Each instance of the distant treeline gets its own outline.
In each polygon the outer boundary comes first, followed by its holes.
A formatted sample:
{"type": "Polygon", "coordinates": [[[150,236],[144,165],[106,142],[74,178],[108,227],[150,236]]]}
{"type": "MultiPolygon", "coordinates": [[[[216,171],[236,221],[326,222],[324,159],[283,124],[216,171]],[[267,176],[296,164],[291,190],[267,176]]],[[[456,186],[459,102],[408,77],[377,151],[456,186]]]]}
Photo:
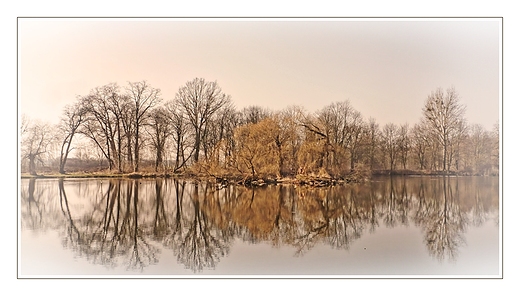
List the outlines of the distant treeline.
{"type": "Polygon", "coordinates": [[[419,122],[413,126],[408,124],[397,125],[392,123],[380,126],[374,118],[364,118],[347,100],[330,104],[314,112],[310,112],[299,106],[289,106],[282,110],[273,110],[257,106],[250,106],[239,110],[235,108],[229,95],[225,94],[217,83],[197,78],[180,87],[174,98],[163,101],[160,90],[143,81],[129,83],[123,87],[113,83],[91,89],[89,94],[78,97],[74,103],[65,107],[59,124],[55,126],[23,116],[20,127],[22,171],[35,175],[44,171],[65,173],[74,170],[107,170],[114,173],[149,172],[245,178],[278,178],[304,176],[314,176],[340,179],[353,174],[367,175],[373,172],[404,172],[496,175],[499,171],[499,123],[489,132],[478,124],[468,124],[465,118],[465,110],[455,89],[437,89],[426,96],[419,122]],[[74,158],[74,166],[67,166],[69,158],[74,158]]]}

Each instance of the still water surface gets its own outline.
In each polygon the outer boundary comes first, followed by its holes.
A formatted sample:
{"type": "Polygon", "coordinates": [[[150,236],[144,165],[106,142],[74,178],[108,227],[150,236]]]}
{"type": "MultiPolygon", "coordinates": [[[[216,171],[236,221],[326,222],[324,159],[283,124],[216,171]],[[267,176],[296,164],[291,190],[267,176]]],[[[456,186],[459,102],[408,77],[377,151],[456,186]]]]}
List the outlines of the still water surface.
{"type": "Polygon", "coordinates": [[[328,188],[314,188],[279,185],[252,189],[232,186],[218,190],[210,183],[171,179],[24,179],[20,181],[19,228],[19,278],[48,277],[170,277],[229,276],[275,277],[279,276],[384,277],[501,277],[499,179],[491,177],[385,177],[363,184],[345,185],[328,188]]]}

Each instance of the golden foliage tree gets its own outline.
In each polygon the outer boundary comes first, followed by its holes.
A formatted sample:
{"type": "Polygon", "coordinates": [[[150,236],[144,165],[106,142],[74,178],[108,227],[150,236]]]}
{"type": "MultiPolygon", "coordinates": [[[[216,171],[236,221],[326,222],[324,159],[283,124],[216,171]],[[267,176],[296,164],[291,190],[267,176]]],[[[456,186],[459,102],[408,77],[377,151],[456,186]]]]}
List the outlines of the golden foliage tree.
{"type": "Polygon", "coordinates": [[[236,167],[240,173],[249,173],[253,179],[257,177],[271,177],[276,176],[279,171],[279,164],[277,154],[276,144],[272,136],[277,128],[276,124],[273,120],[268,118],[255,124],[247,124],[237,128],[235,134],[236,150],[235,154],[236,158],[236,167]]]}

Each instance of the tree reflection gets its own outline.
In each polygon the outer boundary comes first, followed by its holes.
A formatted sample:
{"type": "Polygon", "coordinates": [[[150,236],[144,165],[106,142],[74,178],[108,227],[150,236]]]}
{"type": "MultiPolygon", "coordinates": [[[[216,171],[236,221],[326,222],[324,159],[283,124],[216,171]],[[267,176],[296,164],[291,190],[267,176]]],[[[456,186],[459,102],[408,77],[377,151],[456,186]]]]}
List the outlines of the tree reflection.
{"type": "Polygon", "coordinates": [[[159,261],[160,248],[171,250],[179,263],[196,273],[215,268],[221,259],[229,254],[231,245],[236,239],[252,243],[268,243],[274,247],[293,246],[296,256],[303,256],[319,244],[325,244],[339,250],[348,250],[354,241],[382,226],[390,228],[401,226],[408,227],[411,221],[423,231],[424,241],[430,255],[439,260],[456,260],[459,249],[464,245],[464,234],[468,225],[482,225],[490,218],[496,218],[498,211],[497,182],[490,181],[482,186],[474,186],[470,181],[451,177],[423,178],[407,178],[394,177],[368,183],[322,188],[283,186],[268,186],[256,188],[230,186],[218,191],[210,183],[171,179],[115,179],[80,181],[62,179],[44,182],[34,179],[24,181],[21,190],[21,216],[23,229],[58,229],[62,236],[63,245],[93,263],[110,267],[125,266],[129,269],[142,270],[159,261]]]}
{"type": "Polygon", "coordinates": [[[307,251],[314,247],[317,242],[324,242],[337,249],[349,249],[351,243],[356,239],[360,238],[366,226],[370,220],[370,205],[361,203],[365,195],[353,187],[335,187],[328,189],[313,189],[309,190],[303,189],[306,193],[301,192],[300,207],[303,218],[303,227],[298,228],[300,231],[293,244],[297,247],[297,254],[302,255],[307,251]]]}
{"type": "Polygon", "coordinates": [[[229,237],[225,235],[226,233],[214,225],[209,202],[214,197],[210,194],[208,184],[203,184],[195,183],[191,190],[185,191],[182,185],[182,191],[177,191],[177,213],[176,225],[170,239],[166,241],[167,245],[172,248],[177,260],[185,265],[185,267],[199,273],[205,268],[214,268],[219,261],[221,257],[227,255],[229,251],[229,237]],[[181,215],[182,211],[180,207],[179,198],[182,198],[186,193],[191,201],[189,212],[185,215],[181,215]]]}
{"type": "Polygon", "coordinates": [[[50,181],[33,178],[27,180],[23,180],[20,190],[20,210],[21,224],[22,228],[34,230],[36,231],[56,228],[59,224],[57,217],[60,217],[57,195],[57,189],[50,181]]]}
{"type": "Polygon", "coordinates": [[[37,193],[35,184],[37,179],[31,178],[27,187],[27,191],[22,190],[21,194],[22,202],[25,206],[22,209],[21,217],[22,215],[22,221],[30,228],[34,229],[41,223],[42,219],[42,210],[39,202],[43,194],[43,188],[39,187],[37,193]]]}
{"type": "Polygon", "coordinates": [[[459,193],[458,188],[458,181],[455,177],[455,193],[453,192],[452,183],[449,177],[443,177],[440,181],[440,192],[436,190],[433,192],[438,192],[438,196],[433,196],[429,205],[427,217],[422,224],[425,229],[425,239],[427,247],[431,255],[442,261],[447,255],[449,260],[455,260],[458,253],[458,249],[464,242],[463,233],[467,224],[467,220],[464,213],[460,211],[458,200],[459,193]]]}
{"type": "MultiPolygon", "coordinates": [[[[58,181],[59,190],[60,198],[60,203],[61,209],[63,213],[66,218],[67,223],[65,225],[65,233],[63,243],[65,247],[72,245],[81,246],[85,245],[83,238],[80,232],[76,226],[72,218],[66,192],[64,188],[64,181],[62,177],[58,181]]],[[[79,248],[80,252],[81,254],[81,248],[79,248]]]]}
{"type": "Polygon", "coordinates": [[[385,226],[390,227],[394,227],[398,225],[408,225],[408,219],[410,207],[409,206],[409,196],[407,191],[406,178],[398,181],[395,177],[391,176],[388,184],[388,188],[384,188],[383,195],[388,197],[383,200],[383,206],[382,211],[383,219],[385,226]]]}
{"type": "Polygon", "coordinates": [[[273,227],[269,237],[269,239],[274,246],[278,247],[282,245],[289,244],[294,240],[295,234],[295,227],[294,217],[296,209],[296,196],[295,198],[293,187],[279,186],[276,189],[277,193],[270,197],[275,199],[276,205],[274,212],[273,227]]]}
{"type": "Polygon", "coordinates": [[[157,178],[155,181],[155,211],[153,223],[153,238],[156,240],[160,240],[168,233],[169,229],[168,216],[166,212],[164,199],[163,192],[163,186],[166,181],[162,178],[157,178]]]}
{"type": "Polygon", "coordinates": [[[351,187],[350,190],[346,191],[346,196],[337,190],[331,191],[334,193],[333,198],[333,203],[336,209],[336,213],[332,218],[330,231],[328,234],[328,240],[330,245],[338,249],[349,249],[350,245],[354,240],[359,239],[364,231],[369,220],[368,215],[368,208],[361,202],[366,199],[364,193],[358,190],[360,188],[351,187]]]}
{"type": "Polygon", "coordinates": [[[122,186],[122,181],[111,179],[102,195],[97,197],[92,201],[91,210],[79,215],[71,212],[62,178],[59,182],[60,198],[64,204],[63,211],[67,222],[67,229],[66,246],[94,263],[101,264],[108,267],[114,267],[118,265],[118,260],[121,259],[129,269],[138,269],[143,270],[146,266],[156,263],[158,248],[150,244],[140,228],[138,215],[139,209],[139,184],[137,180],[125,182],[126,186],[122,186]]]}
{"type": "Polygon", "coordinates": [[[284,188],[270,187],[268,188],[238,188],[238,195],[231,211],[232,218],[239,228],[243,230],[242,234],[245,235],[243,239],[252,243],[263,241],[268,242],[274,246],[278,246],[286,240],[285,234],[290,226],[292,213],[285,203],[286,198],[284,188]]]}

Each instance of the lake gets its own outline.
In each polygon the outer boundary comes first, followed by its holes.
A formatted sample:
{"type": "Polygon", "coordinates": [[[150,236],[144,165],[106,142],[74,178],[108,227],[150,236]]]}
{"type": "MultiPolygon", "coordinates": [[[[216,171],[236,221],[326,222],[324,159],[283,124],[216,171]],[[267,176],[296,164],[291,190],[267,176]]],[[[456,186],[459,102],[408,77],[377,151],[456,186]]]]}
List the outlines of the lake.
{"type": "Polygon", "coordinates": [[[502,225],[498,177],[378,177],[367,183],[318,188],[287,185],[270,185],[252,189],[240,186],[217,187],[213,184],[201,181],[170,179],[21,179],[19,185],[18,278],[209,278],[213,277],[248,278],[315,278],[502,278],[502,225]]]}

